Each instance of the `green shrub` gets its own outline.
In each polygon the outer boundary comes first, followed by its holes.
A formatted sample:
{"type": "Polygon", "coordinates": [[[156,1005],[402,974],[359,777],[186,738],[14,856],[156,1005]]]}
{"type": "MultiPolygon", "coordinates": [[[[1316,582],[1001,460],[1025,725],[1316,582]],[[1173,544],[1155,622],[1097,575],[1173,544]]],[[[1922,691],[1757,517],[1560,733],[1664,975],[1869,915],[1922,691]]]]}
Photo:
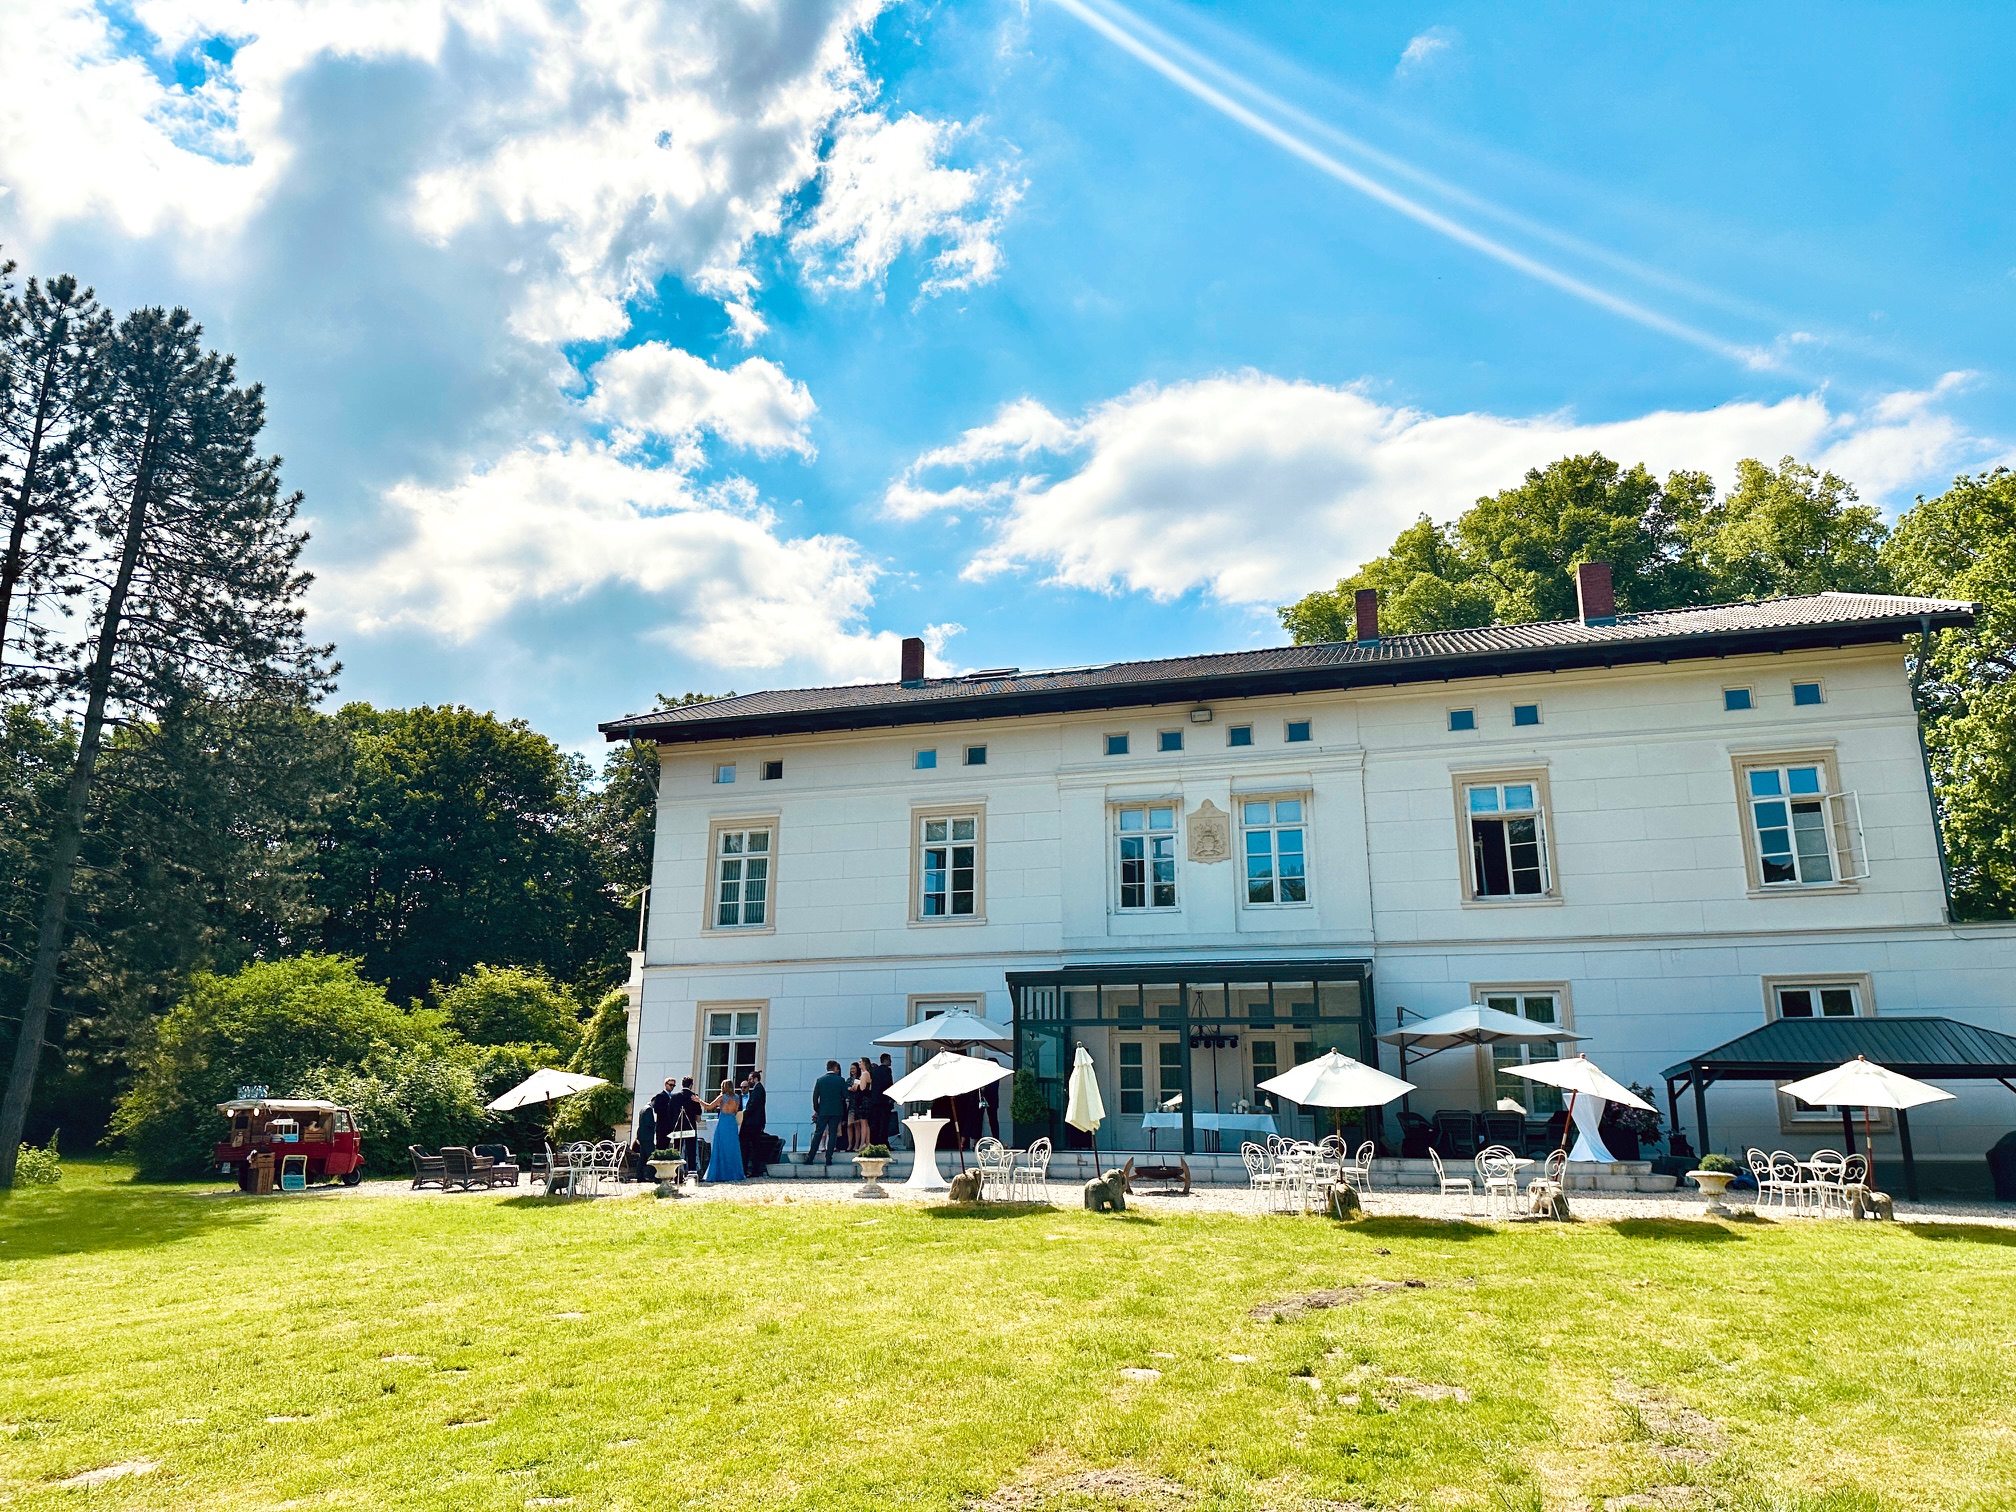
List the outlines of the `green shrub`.
{"type": "Polygon", "coordinates": [[[1704,1172],[1739,1173],[1742,1168],[1730,1157],[1723,1154],[1712,1152],[1700,1158],[1695,1168],[1704,1172]]]}
{"type": "Polygon", "coordinates": [[[1019,1139],[1024,1129],[1032,1131],[1049,1128],[1052,1110],[1042,1091],[1037,1077],[1032,1069],[1024,1067],[1014,1074],[1010,1111],[1019,1139]]]}
{"type": "Polygon", "coordinates": [[[889,1147],[884,1144],[867,1144],[854,1153],[858,1160],[886,1160],[892,1157],[889,1147]]]}
{"type": "MultiPolygon", "coordinates": [[[[457,1042],[436,1014],[401,1010],[347,958],[311,954],[280,961],[254,963],[229,976],[198,973],[134,1057],[134,1082],[115,1110],[111,1132],[133,1155],[143,1180],[199,1175],[209,1170],[213,1147],[226,1128],[215,1106],[235,1097],[241,1084],[265,1085],[277,1097],[296,1093],[325,1068],[386,1074],[385,1067],[450,1058],[457,1042]]],[[[465,1069],[457,1087],[468,1108],[475,1108],[473,1082],[465,1069]]],[[[410,1093],[437,1102],[450,1094],[413,1085],[410,1093]]],[[[367,1150],[376,1131],[366,1123],[367,1150]]]]}
{"type": "Polygon", "coordinates": [[[580,1045],[565,1069],[602,1078],[610,1084],[565,1099],[557,1105],[553,1126],[554,1143],[608,1137],[615,1124],[629,1117],[632,1091],[623,1084],[628,1052],[628,995],[620,989],[609,992],[597,1004],[583,1030],[580,1045]]]}
{"type": "Polygon", "coordinates": [[[392,1174],[409,1169],[408,1144],[417,1144],[432,1153],[444,1145],[466,1146],[498,1136],[478,1098],[475,1077],[466,1061],[431,1046],[415,1052],[372,1057],[363,1068],[325,1067],[310,1069],[296,1084],[297,1095],[323,1098],[352,1109],[358,1119],[367,1171],[373,1174],[392,1174]]]}
{"type": "Polygon", "coordinates": [[[437,989],[440,1009],[449,1026],[473,1046],[524,1046],[533,1052],[536,1065],[561,1065],[578,1049],[582,1027],[578,1004],[542,970],[478,965],[449,987],[437,989]]]}
{"type": "Polygon", "coordinates": [[[23,1143],[19,1148],[16,1167],[16,1181],[19,1186],[53,1186],[61,1181],[61,1170],[57,1137],[53,1132],[46,1147],[39,1148],[23,1143]]]}

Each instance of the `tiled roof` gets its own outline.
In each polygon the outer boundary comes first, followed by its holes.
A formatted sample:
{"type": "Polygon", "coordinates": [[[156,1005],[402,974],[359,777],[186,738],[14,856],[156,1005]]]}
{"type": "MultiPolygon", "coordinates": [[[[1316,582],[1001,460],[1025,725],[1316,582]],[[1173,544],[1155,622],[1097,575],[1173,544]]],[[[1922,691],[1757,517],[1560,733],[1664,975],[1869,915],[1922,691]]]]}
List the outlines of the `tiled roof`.
{"type": "Polygon", "coordinates": [[[1902,1074],[1925,1077],[1998,1077],[2016,1074],[2016,1038],[1946,1017],[1878,1017],[1874,1018],[1779,1019],[1667,1069],[1661,1075],[1676,1080],[1689,1077],[1693,1067],[1703,1067],[1708,1076],[1764,1079],[1795,1076],[1835,1066],[1860,1055],[1902,1074]]]}
{"type": "Polygon", "coordinates": [[[1935,629],[1971,625],[1976,607],[1966,602],[1910,597],[1827,593],[1810,596],[1619,615],[1614,623],[1549,622],[1387,637],[1373,644],[1344,641],[1049,670],[928,679],[919,684],[886,683],[762,691],[705,703],[632,715],[600,726],[610,741],[637,738],[679,743],[841,729],[935,723],[1013,715],[1390,684],[1899,640],[1929,619],[1935,629]]]}

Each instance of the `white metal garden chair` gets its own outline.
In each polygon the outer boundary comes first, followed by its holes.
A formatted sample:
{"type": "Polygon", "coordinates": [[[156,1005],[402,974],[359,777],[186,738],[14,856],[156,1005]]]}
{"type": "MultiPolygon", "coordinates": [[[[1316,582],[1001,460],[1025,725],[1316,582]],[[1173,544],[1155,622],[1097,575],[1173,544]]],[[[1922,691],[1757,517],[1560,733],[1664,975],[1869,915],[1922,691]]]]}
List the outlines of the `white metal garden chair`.
{"type": "Polygon", "coordinates": [[[1804,1211],[1808,1200],[1807,1184],[1796,1157],[1787,1151],[1777,1150],[1770,1154],[1770,1168],[1772,1184],[1782,1209],[1788,1211],[1804,1211]]]}
{"type": "Polygon", "coordinates": [[[1339,1179],[1353,1186],[1362,1195],[1371,1191],[1370,1180],[1376,1148],[1373,1142],[1367,1140],[1359,1146],[1354,1156],[1339,1163],[1339,1179]]]}
{"type": "Polygon", "coordinates": [[[1285,1178],[1266,1149],[1250,1141],[1242,1143],[1240,1153],[1247,1172],[1249,1196],[1257,1210],[1271,1210],[1280,1206],[1285,1178]]]}
{"type": "Polygon", "coordinates": [[[1501,1206],[1508,1218],[1515,1212],[1519,1193],[1517,1177],[1519,1158],[1507,1145],[1491,1145],[1480,1151],[1474,1161],[1478,1179],[1482,1186],[1485,1213],[1488,1217],[1501,1206]]]}
{"type": "Polygon", "coordinates": [[[1013,1179],[1015,1151],[1010,1150],[998,1137],[986,1136],[975,1143],[975,1166],[981,1173],[982,1198],[992,1195],[1006,1201],[1013,1196],[1013,1179]]]}
{"type": "Polygon", "coordinates": [[[1043,1137],[1033,1142],[1019,1160],[1012,1160],[1010,1167],[1010,1192],[1023,1200],[1034,1201],[1047,1201],[1047,1170],[1054,1150],[1051,1138],[1043,1137]]]}
{"type": "Polygon", "coordinates": [[[1470,1177],[1453,1177],[1448,1174],[1439,1153],[1431,1145],[1429,1155],[1437,1178],[1439,1196],[1461,1195],[1474,1210],[1476,1200],[1475,1185],[1470,1177]]]}

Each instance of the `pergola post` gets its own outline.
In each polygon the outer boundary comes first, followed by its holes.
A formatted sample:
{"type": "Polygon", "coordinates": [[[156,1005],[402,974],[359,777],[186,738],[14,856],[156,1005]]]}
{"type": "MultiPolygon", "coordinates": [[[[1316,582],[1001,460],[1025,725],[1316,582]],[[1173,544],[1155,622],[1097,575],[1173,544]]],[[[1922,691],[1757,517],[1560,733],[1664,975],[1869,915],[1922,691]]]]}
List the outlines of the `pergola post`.
{"type": "Polygon", "coordinates": [[[1705,1094],[1706,1080],[1702,1066],[1696,1065],[1691,1068],[1694,1106],[1697,1128],[1697,1160],[1706,1156],[1711,1150],[1709,1138],[1705,1094]]]}
{"type": "Polygon", "coordinates": [[[1902,1158],[1905,1176],[1905,1191],[1908,1199],[1914,1202],[1920,1200],[1907,1111],[1897,1108],[1896,1113],[1902,1158]]]}

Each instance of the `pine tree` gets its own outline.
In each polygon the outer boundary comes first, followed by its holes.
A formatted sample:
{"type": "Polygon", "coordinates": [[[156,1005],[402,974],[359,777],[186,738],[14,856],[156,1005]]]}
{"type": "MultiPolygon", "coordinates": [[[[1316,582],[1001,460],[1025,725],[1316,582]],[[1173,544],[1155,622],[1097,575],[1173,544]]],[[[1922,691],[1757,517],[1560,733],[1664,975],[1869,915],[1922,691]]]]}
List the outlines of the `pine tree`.
{"type": "Polygon", "coordinates": [[[102,358],[102,409],[94,431],[94,477],[85,520],[97,545],[82,575],[90,585],[93,630],[65,687],[83,700],[76,752],[51,842],[34,955],[11,1075],[0,1108],[0,1189],[10,1188],[65,945],[68,907],[108,722],[154,712],[192,695],[309,699],[330,683],[325,650],[304,644],[300,601],[310,579],[297,566],[306,535],[295,526],[301,496],[281,494],[278,458],[260,457],[255,447],[264,419],[262,391],[236,386],[233,359],[202,350],[200,329],[186,311],[138,310],[120,323],[102,358]]]}

